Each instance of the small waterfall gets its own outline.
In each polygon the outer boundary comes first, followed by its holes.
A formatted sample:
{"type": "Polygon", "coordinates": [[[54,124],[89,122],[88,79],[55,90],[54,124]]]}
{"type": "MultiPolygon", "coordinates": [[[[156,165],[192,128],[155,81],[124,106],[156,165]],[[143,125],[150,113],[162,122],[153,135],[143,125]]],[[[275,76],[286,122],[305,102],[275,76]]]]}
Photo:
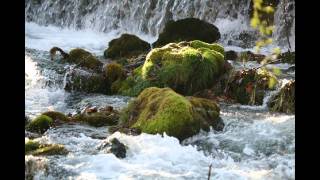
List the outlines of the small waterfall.
{"type": "MultiPolygon", "coordinates": [[[[120,31],[136,34],[147,34],[153,36],[158,36],[159,32],[164,28],[165,23],[171,20],[176,20],[191,17],[202,19],[218,26],[222,35],[221,42],[228,45],[242,46],[239,41],[249,37],[250,41],[254,43],[256,32],[250,26],[250,4],[251,0],[204,0],[198,1],[176,0],[125,0],[121,1],[117,0],[78,0],[70,1],[58,0],[54,1],[48,0],[41,0],[37,1],[31,0],[25,0],[25,6],[26,22],[34,22],[41,25],[52,25],[77,29],[89,29],[101,32],[110,32],[113,30],[122,30],[120,31]]],[[[294,1],[290,0],[287,10],[283,11],[281,7],[286,0],[281,0],[275,14],[275,24],[277,28],[275,35],[276,40],[281,44],[284,44],[286,38],[285,33],[289,28],[291,32],[291,45],[294,50],[294,1]],[[280,20],[288,13],[290,14],[287,19],[287,26],[280,20]]]]}

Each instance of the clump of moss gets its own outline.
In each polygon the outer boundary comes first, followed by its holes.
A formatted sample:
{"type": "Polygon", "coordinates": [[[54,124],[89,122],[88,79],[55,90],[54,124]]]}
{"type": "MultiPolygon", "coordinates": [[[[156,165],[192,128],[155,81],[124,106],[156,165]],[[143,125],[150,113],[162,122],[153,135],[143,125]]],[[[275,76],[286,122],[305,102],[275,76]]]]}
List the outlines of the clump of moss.
{"type": "Polygon", "coordinates": [[[138,55],[147,51],[151,49],[150,44],[142,40],[138,37],[134,35],[128,34],[122,34],[121,37],[120,37],[109,42],[109,46],[104,52],[104,58],[120,59],[124,57],[129,58],[129,57],[138,56],[138,55]]]}
{"type": "Polygon", "coordinates": [[[128,107],[121,112],[120,123],[122,127],[134,128],[141,129],[142,132],[153,134],[166,132],[168,135],[176,137],[180,140],[182,140],[198,133],[200,129],[209,130],[209,126],[217,127],[218,121],[222,121],[219,118],[219,107],[213,102],[199,98],[190,98],[190,100],[178,94],[169,88],[162,88],[150,87],[141,92],[141,93],[136,99],[129,103],[128,107]]]}
{"type": "Polygon", "coordinates": [[[195,18],[187,18],[175,21],[170,21],[166,24],[164,29],[163,30],[159,35],[159,37],[155,43],[153,43],[153,47],[160,47],[166,44],[175,42],[186,41],[198,40],[203,41],[208,43],[212,43],[215,42],[220,39],[220,33],[218,28],[212,24],[209,23],[195,18]]]}
{"type": "Polygon", "coordinates": [[[26,129],[32,132],[34,132],[41,133],[41,134],[48,130],[53,124],[53,122],[52,118],[49,117],[45,115],[41,115],[37,117],[30,122],[26,127],[26,129]]]}
{"type": "Polygon", "coordinates": [[[125,78],[126,74],[122,66],[123,65],[121,65],[117,63],[111,63],[107,65],[106,65],[105,69],[104,72],[105,70],[105,75],[108,81],[111,83],[115,82],[117,80],[123,80],[125,78]]]}
{"type": "Polygon", "coordinates": [[[29,141],[25,143],[25,152],[26,154],[39,148],[40,147],[40,143],[36,141],[30,140],[29,141]]]}
{"type": "Polygon", "coordinates": [[[244,70],[236,72],[232,77],[230,83],[226,86],[228,86],[228,94],[241,104],[260,105],[262,105],[264,96],[266,90],[273,90],[278,82],[276,77],[265,69],[260,69],[256,70],[254,69],[250,69],[248,70],[244,70]]]}
{"type": "Polygon", "coordinates": [[[45,115],[49,117],[54,121],[68,121],[68,117],[64,114],[60,112],[54,111],[47,111],[41,114],[44,115],[45,115]]]}
{"type": "Polygon", "coordinates": [[[224,71],[224,52],[223,47],[217,44],[209,44],[199,41],[193,41],[191,42],[171,43],[161,48],[156,48],[149,52],[146,58],[146,60],[141,70],[142,79],[149,81],[162,87],[169,87],[182,94],[189,95],[213,85],[215,81],[224,71]]]}
{"type": "Polygon", "coordinates": [[[74,63],[78,64],[79,66],[83,67],[97,71],[101,71],[101,70],[103,63],[101,62],[94,56],[89,52],[85,50],[80,48],[75,48],[77,49],[72,49],[69,53],[68,61],[74,63]]]}
{"type": "Polygon", "coordinates": [[[68,153],[68,152],[64,147],[63,145],[55,144],[40,144],[39,142],[32,140],[28,140],[25,144],[25,155],[32,155],[36,156],[41,155],[64,155],[68,153]]]}
{"type": "Polygon", "coordinates": [[[118,112],[114,111],[110,112],[107,111],[90,113],[83,114],[79,114],[72,117],[72,119],[73,121],[82,122],[86,123],[91,126],[97,127],[114,125],[118,123],[119,116],[118,112]]]}
{"type": "Polygon", "coordinates": [[[295,113],[295,81],[293,80],[294,81],[289,81],[285,86],[281,88],[280,92],[274,96],[268,104],[270,110],[275,112],[294,113],[295,113]]]}

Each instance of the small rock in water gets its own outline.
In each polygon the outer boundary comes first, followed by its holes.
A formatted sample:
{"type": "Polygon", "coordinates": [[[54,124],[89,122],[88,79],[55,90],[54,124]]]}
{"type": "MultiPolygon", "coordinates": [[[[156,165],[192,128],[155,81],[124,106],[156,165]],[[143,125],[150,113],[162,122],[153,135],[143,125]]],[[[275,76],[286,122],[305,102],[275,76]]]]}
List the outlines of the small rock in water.
{"type": "Polygon", "coordinates": [[[120,142],[117,138],[113,138],[113,139],[99,147],[98,149],[103,149],[107,147],[106,152],[108,153],[112,153],[118,158],[125,158],[126,156],[126,148],[124,144],[120,142]]]}

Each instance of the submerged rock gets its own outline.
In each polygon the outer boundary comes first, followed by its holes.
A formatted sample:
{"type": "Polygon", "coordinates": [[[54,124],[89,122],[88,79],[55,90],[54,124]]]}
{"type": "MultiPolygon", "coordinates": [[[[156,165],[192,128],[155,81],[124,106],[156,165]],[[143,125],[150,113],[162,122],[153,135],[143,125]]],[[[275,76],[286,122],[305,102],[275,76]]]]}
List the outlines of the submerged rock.
{"type": "Polygon", "coordinates": [[[225,72],[224,65],[225,64],[224,57],[224,48],[220,45],[215,43],[211,44],[196,40],[191,42],[171,43],[161,48],[156,48],[149,52],[146,58],[146,60],[141,70],[142,79],[146,81],[152,82],[153,85],[159,87],[169,87],[182,94],[189,95],[213,85],[216,79],[225,72]]]}
{"type": "Polygon", "coordinates": [[[26,126],[26,130],[33,132],[39,133],[42,134],[46,131],[52,126],[53,126],[53,119],[48,116],[44,115],[40,115],[34,119],[26,126]]]}
{"type": "Polygon", "coordinates": [[[114,138],[109,141],[101,145],[98,149],[106,149],[107,154],[108,153],[112,153],[118,158],[125,158],[126,156],[126,146],[122,143],[116,138],[114,138]]]}
{"type": "Polygon", "coordinates": [[[282,87],[278,94],[277,94],[271,98],[270,102],[268,104],[270,110],[272,111],[288,113],[295,113],[295,80],[291,81],[290,81],[283,87],[282,87]]]}
{"type": "Polygon", "coordinates": [[[164,132],[170,136],[173,136],[181,140],[185,139],[199,133],[200,129],[207,131],[209,131],[211,125],[216,130],[222,130],[224,125],[222,121],[219,117],[220,110],[217,104],[212,101],[206,99],[191,97],[186,98],[178,94],[169,88],[160,88],[152,87],[144,90],[136,99],[129,103],[128,107],[122,111],[120,121],[120,126],[128,128],[138,128],[143,132],[153,134],[160,133],[164,133],[164,132]]]}
{"type": "Polygon", "coordinates": [[[115,59],[124,58],[129,58],[140,55],[141,54],[147,51],[151,48],[149,43],[142,40],[138,37],[134,35],[128,34],[122,34],[121,37],[120,37],[109,42],[109,46],[104,52],[104,57],[107,58],[115,59]]]}
{"type": "Polygon", "coordinates": [[[276,84],[278,82],[276,77],[265,69],[260,69],[256,70],[254,69],[251,69],[247,70],[237,71],[235,74],[231,75],[231,79],[229,83],[227,85],[227,94],[229,95],[241,104],[260,105],[262,105],[264,96],[266,90],[270,90],[274,89],[276,84]]]}
{"type": "Polygon", "coordinates": [[[163,30],[159,35],[159,37],[157,41],[153,43],[153,47],[159,47],[165,45],[169,43],[184,41],[200,40],[208,43],[212,43],[215,42],[220,39],[220,33],[218,28],[212,24],[209,23],[195,18],[185,18],[187,19],[183,19],[175,21],[170,21],[166,24],[164,29],[163,30]]]}

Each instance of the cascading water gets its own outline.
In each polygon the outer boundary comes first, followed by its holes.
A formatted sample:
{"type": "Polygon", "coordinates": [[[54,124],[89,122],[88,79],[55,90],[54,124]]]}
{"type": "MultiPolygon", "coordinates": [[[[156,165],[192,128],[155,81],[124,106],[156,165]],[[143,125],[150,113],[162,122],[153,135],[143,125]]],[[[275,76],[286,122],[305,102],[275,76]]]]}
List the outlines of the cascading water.
{"type": "MultiPolygon", "coordinates": [[[[41,137],[37,141],[48,143],[56,143],[63,144],[70,153],[66,156],[56,156],[40,157],[26,156],[26,173],[37,179],[207,179],[208,167],[212,163],[212,172],[211,179],[227,180],[240,179],[250,180],[263,179],[267,180],[276,179],[295,179],[295,128],[295,116],[268,112],[266,102],[279,89],[270,92],[265,98],[263,106],[249,106],[221,104],[221,117],[226,125],[222,132],[211,131],[203,132],[180,143],[176,138],[167,136],[142,134],[138,136],[128,136],[120,133],[110,134],[105,127],[95,128],[84,125],[74,125],[70,124],[50,129],[41,137]],[[128,147],[127,158],[119,159],[112,154],[107,154],[96,148],[108,138],[117,138],[128,147]]],[[[64,88],[69,78],[71,65],[50,60],[48,50],[54,46],[58,46],[67,51],[77,47],[86,49],[96,55],[101,56],[109,41],[120,36],[124,32],[132,33],[151,43],[155,41],[167,21],[189,17],[196,17],[214,24],[218,27],[222,35],[220,41],[228,49],[242,50],[252,49],[257,36],[255,31],[250,28],[249,23],[250,0],[204,0],[198,1],[176,0],[76,0],[72,1],[56,0],[25,0],[26,26],[26,45],[25,68],[26,74],[25,87],[26,115],[32,117],[42,112],[52,109],[66,113],[72,113],[80,110],[89,105],[100,107],[110,105],[118,109],[125,107],[130,98],[121,96],[108,96],[101,94],[90,94],[78,92],[66,92],[64,88]],[[250,40],[244,43],[243,36],[250,40]]],[[[283,50],[288,47],[287,36],[289,37],[291,48],[294,52],[295,5],[293,0],[280,0],[275,13],[274,20],[276,28],[273,37],[283,50]],[[284,1],[288,2],[283,10],[284,1]]],[[[291,66],[287,64],[275,64],[266,66],[270,68],[277,67],[283,70],[280,82],[284,83],[295,78],[294,72],[285,72],[291,66]]],[[[242,63],[232,62],[233,68],[243,69],[242,63]]],[[[246,67],[256,67],[260,64],[248,62],[246,67]]]]}
{"type": "MultiPolygon", "coordinates": [[[[122,1],[114,0],[79,0],[69,1],[59,0],[55,1],[47,0],[42,0],[36,1],[30,0],[26,0],[25,4],[26,22],[35,22],[41,25],[55,25],[61,27],[70,27],[76,29],[89,29],[101,32],[110,32],[117,29],[123,32],[127,32],[135,34],[146,34],[156,37],[164,27],[165,23],[171,20],[176,20],[189,17],[193,17],[201,19],[216,25],[219,29],[222,35],[221,41],[226,45],[247,46],[242,43],[243,39],[249,39],[246,44],[253,44],[256,39],[256,32],[250,28],[250,0],[205,0],[197,1],[175,0],[126,0],[122,1]]],[[[274,35],[275,39],[282,45],[287,45],[283,43],[286,38],[286,32],[290,33],[292,47],[294,48],[294,13],[295,6],[294,1],[290,0],[290,6],[283,10],[283,2],[288,0],[281,0],[277,7],[277,11],[275,14],[275,25],[278,29],[274,35]],[[287,22],[282,21],[285,14],[287,22]]]]}

